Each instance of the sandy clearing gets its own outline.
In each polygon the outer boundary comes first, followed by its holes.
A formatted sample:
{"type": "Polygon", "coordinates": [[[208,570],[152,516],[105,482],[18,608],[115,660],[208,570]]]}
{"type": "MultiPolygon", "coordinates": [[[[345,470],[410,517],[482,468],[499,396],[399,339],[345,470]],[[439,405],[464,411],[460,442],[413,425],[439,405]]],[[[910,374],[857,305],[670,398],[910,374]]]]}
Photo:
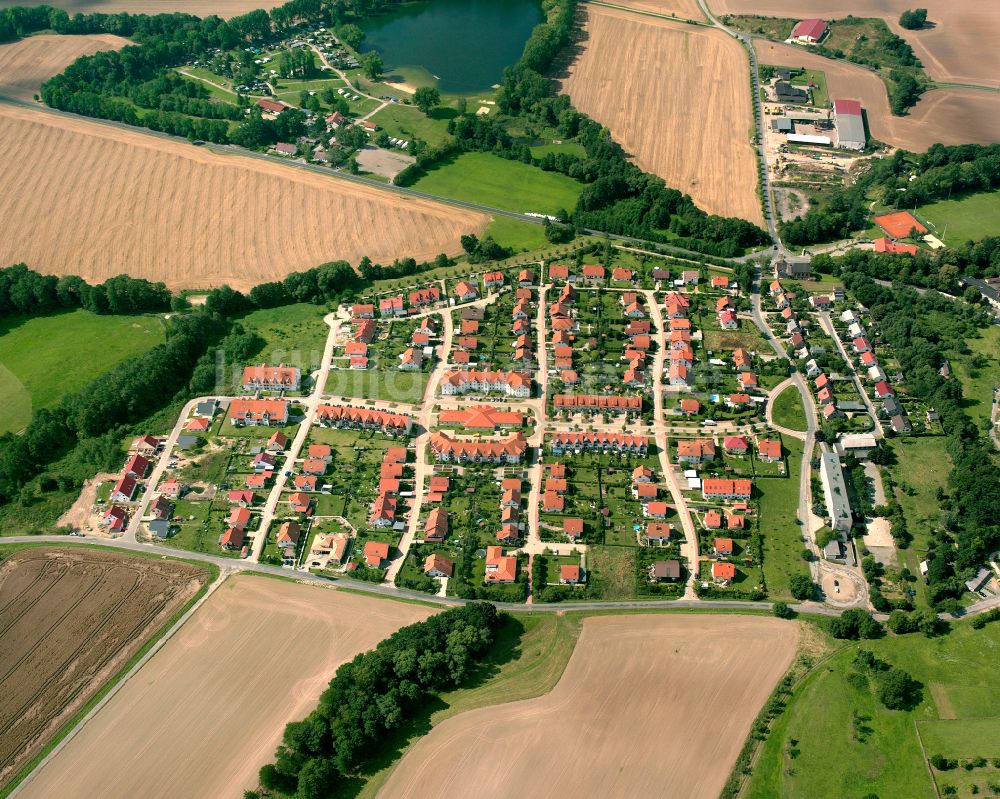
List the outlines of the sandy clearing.
{"type": "Polygon", "coordinates": [[[27,100],[31,100],[43,81],[59,73],[77,58],[104,50],[117,50],[131,43],[126,39],[111,35],[84,35],[78,36],[40,35],[27,38],[13,43],[0,46],[0,95],[27,100]]]}
{"type": "Polygon", "coordinates": [[[240,290],[339,258],[355,264],[365,255],[384,264],[404,255],[426,261],[441,252],[458,253],[461,234],[482,231],[489,220],[488,216],[240,155],[224,155],[176,141],[31,109],[0,105],[0,168],[6,176],[0,207],[5,233],[0,242],[0,265],[23,261],[44,274],[76,274],[95,282],[122,273],[165,282],[170,288],[201,288],[227,283],[240,290]]]}
{"type": "Polygon", "coordinates": [[[241,795],[243,789],[256,786],[258,768],[272,758],[286,722],[308,714],[338,666],[405,625],[428,618],[430,611],[424,607],[254,576],[230,578],[142,670],[111,701],[25,788],[23,797],[126,799],[132,797],[205,797],[209,799],[241,795]]]}
{"type": "MultiPolygon", "coordinates": [[[[214,14],[223,18],[227,18],[245,13],[260,8],[268,10],[283,4],[281,0],[53,0],[48,5],[67,10],[70,14],[81,13],[142,13],[149,14],[172,13],[187,13],[202,17],[214,14]]],[[[23,0],[0,0],[0,9],[24,4],[23,0]]]]}
{"type": "Polygon", "coordinates": [[[491,799],[566,796],[621,797],[662,796],[666,785],[672,797],[717,797],[760,706],[793,660],[798,639],[797,625],[760,617],[694,615],[593,617],[585,620],[577,646],[558,685],[544,697],[471,711],[444,721],[413,747],[387,781],[379,796],[394,799],[481,795],[485,785],[491,799]]]}
{"type": "Polygon", "coordinates": [[[705,21],[705,16],[701,11],[696,0],[605,0],[611,4],[643,11],[701,21],[705,21]]]}
{"type": "Polygon", "coordinates": [[[918,5],[928,9],[928,19],[936,26],[922,31],[909,31],[899,27],[898,18],[903,11],[918,6],[910,0],[709,0],[709,6],[717,16],[728,13],[800,18],[804,17],[841,18],[849,15],[884,18],[892,31],[908,41],[932,78],[937,81],[975,84],[1000,87],[1000,49],[995,45],[1000,39],[1000,4],[986,0],[926,0],[918,5]]]}
{"type": "Polygon", "coordinates": [[[741,217],[762,225],[762,213],[756,193],[757,177],[754,152],[748,135],[752,125],[746,57],[739,43],[719,31],[637,15],[626,11],[591,6],[586,9],[585,29],[587,38],[562,87],[577,108],[609,127],[615,137],[643,169],[661,176],[667,184],[691,195],[697,205],[712,214],[741,217]]]}
{"type": "Polygon", "coordinates": [[[860,67],[823,58],[800,47],[754,39],[754,45],[761,63],[782,66],[800,66],[824,70],[832,98],[858,98],[866,110],[871,134],[881,141],[913,151],[922,151],[937,141],[947,145],[967,143],[985,144],[1000,142],[1000,93],[969,89],[940,89],[926,93],[906,117],[892,116],[884,83],[873,73],[860,67]]]}

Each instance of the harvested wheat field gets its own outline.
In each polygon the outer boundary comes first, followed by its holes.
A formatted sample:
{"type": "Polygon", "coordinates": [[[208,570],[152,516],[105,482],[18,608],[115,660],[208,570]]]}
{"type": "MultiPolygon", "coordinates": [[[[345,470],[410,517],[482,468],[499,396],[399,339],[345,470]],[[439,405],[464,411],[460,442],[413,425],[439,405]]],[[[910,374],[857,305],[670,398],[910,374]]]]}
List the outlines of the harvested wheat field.
{"type": "Polygon", "coordinates": [[[393,799],[481,795],[483,785],[491,799],[566,796],[611,797],[717,797],[759,709],[794,658],[798,639],[797,625],[772,618],[704,615],[678,616],[588,617],[560,683],[546,696],[470,711],[442,722],[408,752],[387,781],[379,796],[393,799]]]}
{"type": "Polygon", "coordinates": [[[913,151],[924,151],[933,143],[951,145],[968,143],[985,144],[1000,142],[1000,93],[971,89],[938,89],[926,93],[906,117],[892,116],[884,83],[873,73],[856,65],[829,60],[796,46],[755,39],[754,44],[760,63],[779,66],[804,67],[823,70],[826,75],[831,98],[859,99],[866,112],[871,135],[881,141],[913,151]]]}
{"type": "Polygon", "coordinates": [[[1000,5],[992,0],[927,0],[917,3],[906,0],[709,0],[709,6],[715,14],[754,14],[788,18],[819,17],[829,20],[851,16],[883,18],[891,30],[909,43],[931,77],[938,82],[969,83],[1000,88],[1000,49],[995,45],[1000,39],[1000,5]],[[898,23],[900,13],[918,6],[928,9],[928,20],[934,26],[920,31],[904,30],[898,23]]]}
{"type": "Polygon", "coordinates": [[[749,138],[752,122],[746,55],[739,44],[722,32],[603,7],[588,6],[584,26],[587,38],[562,87],[579,109],[608,127],[614,137],[644,170],[662,177],[668,185],[689,194],[698,206],[710,213],[744,218],[761,225],[762,213],[756,192],[757,180],[755,154],[749,138]]]}
{"type": "Polygon", "coordinates": [[[0,786],[10,778],[45,745],[64,723],[87,702],[208,578],[208,571],[187,564],[164,560],[154,560],[80,548],[33,548],[15,552],[0,563],[0,786]]]}
{"type": "Polygon", "coordinates": [[[22,796],[66,799],[195,798],[239,797],[244,789],[256,787],[258,769],[272,758],[286,723],[309,714],[339,665],[369,649],[400,627],[428,618],[429,608],[246,574],[227,579],[185,625],[25,787],[22,796]]]}
{"type": "Polygon", "coordinates": [[[61,72],[77,58],[104,50],[118,50],[130,43],[127,39],[111,35],[83,35],[77,36],[39,35],[26,38],[13,43],[0,46],[0,95],[18,99],[31,100],[43,81],[61,72]]]}
{"type": "Polygon", "coordinates": [[[704,21],[705,17],[698,4],[697,0],[614,0],[614,5],[630,8],[640,11],[700,21],[704,21]]]}
{"type": "Polygon", "coordinates": [[[7,177],[0,203],[5,232],[0,242],[0,265],[23,261],[36,270],[51,274],[76,274],[95,282],[122,273],[166,283],[170,288],[201,288],[226,283],[241,290],[340,258],[355,264],[365,255],[383,264],[403,255],[425,261],[442,252],[458,253],[461,234],[481,231],[490,219],[485,215],[372,188],[248,156],[224,155],[177,141],[34,109],[0,107],[0,168],[7,177]]]}
{"type": "MultiPolygon", "coordinates": [[[[282,4],[282,0],[50,0],[47,5],[65,10],[71,14],[82,13],[132,13],[136,14],[187,13],[202,17],[214,14],[223,18],[228,18],[261,8],[268,10],[282,4]]],[[[25,5],[24,0],[0,0],[0,8],[25,5]]]]}

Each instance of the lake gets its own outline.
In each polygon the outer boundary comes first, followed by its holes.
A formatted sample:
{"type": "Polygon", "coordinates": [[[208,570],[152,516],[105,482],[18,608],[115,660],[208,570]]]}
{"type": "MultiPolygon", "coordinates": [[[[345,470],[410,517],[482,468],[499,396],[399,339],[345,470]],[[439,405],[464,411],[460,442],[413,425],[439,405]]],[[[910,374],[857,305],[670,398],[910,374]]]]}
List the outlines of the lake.
{"type": "Polygon", "coordinates": [[[487,90],[501,80],[503,69],[517,61],[532,30],[543,18],[538,0],[428,0],[403,6],[393,12],[371,18],[361,25],[367,35],[361,51],[377,50],[385,62],[387,80],[398,70],[403,70],[403,77],[425,72],[434,78],[441,92],[460,94],[487,90]]]}

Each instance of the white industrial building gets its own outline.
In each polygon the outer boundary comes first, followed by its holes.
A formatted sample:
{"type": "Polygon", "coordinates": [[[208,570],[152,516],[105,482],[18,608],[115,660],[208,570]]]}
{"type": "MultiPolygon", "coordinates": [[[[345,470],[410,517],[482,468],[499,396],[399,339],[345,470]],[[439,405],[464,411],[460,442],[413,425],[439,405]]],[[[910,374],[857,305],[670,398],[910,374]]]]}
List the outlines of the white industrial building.
{"type": "Polygon", "coordinates": [[[861,105],[858,100],[834,100],[834,121],[838,135],[838,147],[845,149],[862,150],[866,147],[866,137],[861,105]]]}
{"type": "Polygon", "coordinates": [[[852,518],[851,507],[840,461],[835,452],[824,452],[821,457],[820,470],[821,482],[830,526],[832,530],[842,533],[849,533],[852,527],[852,518]]]}

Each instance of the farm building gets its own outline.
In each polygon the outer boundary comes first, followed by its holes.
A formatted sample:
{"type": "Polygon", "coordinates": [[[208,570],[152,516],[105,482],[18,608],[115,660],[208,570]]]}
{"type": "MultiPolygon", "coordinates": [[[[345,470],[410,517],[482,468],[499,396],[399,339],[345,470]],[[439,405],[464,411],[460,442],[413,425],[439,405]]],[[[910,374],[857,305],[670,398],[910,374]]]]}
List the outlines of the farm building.
{"type": "Polygon", "coordinates": [[[838,135],[838,147],[844,149],[863,150],[866,144],[865,126],[860,102],[856,100],[850,100],[836,99],[834,103],[834,120],[838,135]]]}
{"type": "Polygon", "coordinates": [[[823,38],[827,30],[827,26],[824,20],[820,19],[805,19],[798,22],[792,30],[791,38],[794,42],[809,44],[816,44],[823,38]]]}
{"type": "Polygon", "coordinates": [[[810,98],[808,91],[785,81],[778,80],[774,86],[774,91],[779,102],[792,103],[808,103],[810,98]]]}

